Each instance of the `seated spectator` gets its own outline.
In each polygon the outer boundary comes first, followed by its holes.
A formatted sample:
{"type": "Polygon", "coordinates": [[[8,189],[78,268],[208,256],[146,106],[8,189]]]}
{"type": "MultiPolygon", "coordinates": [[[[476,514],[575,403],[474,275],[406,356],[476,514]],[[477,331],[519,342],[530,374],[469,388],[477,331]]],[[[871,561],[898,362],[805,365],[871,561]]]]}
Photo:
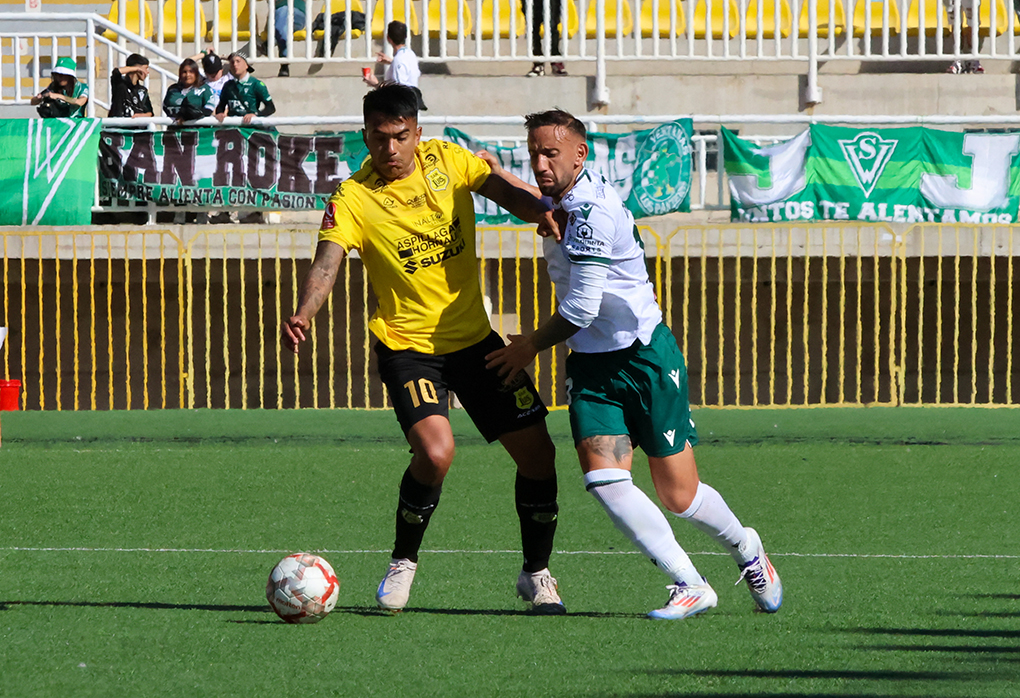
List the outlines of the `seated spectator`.
{"type": "Polygon", "coordinates": [[[144,83],[149,74],[149,60],[144,56],[137,54],[132,54],[127,58],[125,67],[114,68],[111,74],[112,96],[110,109],[108,115],[112,117],[131,118],[153,116],[154,112],[147,89],[144,83]]]}
{"type": "Polygon", "coordinates": [[[168,89],[164,98],[163,107],[165,115],[175,119],[179,125],[185,122],[212,115],[215,107],[215,96],[211,88],[200,79],[198,64],[192,59],[188,58],[183,61],[179,69],[179,81],[168,89]]]}
{"type": "MultiPolygon", "coordinates": [[[[288,35],[287,19],[289,13],[288,0],[275,0],[275,36],[279,51],[279,56],[287,57],[288,35]]],[[[306,7],[305,0],[293,0],[294,14],[292,28],[295,32],[305,28],[306,16],[306,7]]],[[[278,73],[278,77],[289,77],[289,64],[282,63],[278,73]]]]}
{"type": "MultiPolygon", "coordinates": [[[[392,47],[394,51],[392,58],[381,52],[377,54],[376,61],[387,64],[383,81],[389,83],[397,83],[410,87],[416,92],[418,99],[418,107],[420,111],[427,111],[419,86],[419,81],[421,73],[417,56],[410,47],[406,45],[408,30],[405,23],[398,21],[391,21],[387,27],[387,41],[392,47]]],[[[363,79],[367,84],[374,87],[379,85],[380,81],[366,69],[363,79]]]]}
{"type": "Polygon", "coordinates": [[[211,88],[216,98],[216,105],[218,105],[222,90],[226,83],[232,79],[228,72],[224,69],[222,60],[211,48],[202,51],[191,58],[199,64],[200,72],[207,85],[211,88]]]}
{"type": "Polygon", "coordinates": [[[265,83],[251,75],[254,71],[245,55],[239,52],[228,55],[227,64],[233,79],[224,86],[219,104],[216,109],[216,118],[222,122],[227,117],[243,117],[243,124],[250,124],[254,117],[267,117],[275,113],[276,109],[265,83]]]}
{"type": "MultiPolygon", "coordinates": [[[[330,14],[330,53],[331,57],[339,41],[346,34],[346,11],[340,11],[330,14]]],[[[366,18],[363,12],[351,9],[351,20],[352,30],[359,30],[363,32],[366,30],[366,18]]],[[[321,11],[315,18],[312,25],[312,32],[325,32],[325,14],[321,11]]],[[[316,48],[316,55],[321,57],[325,54],[324,44],[325,40],[324,36],[319,41],[316,48]]]]}
{"type": "Polygon", "coordinates": [[[86,105],[89,99],[89,92],[86,83],[77,80],[75,60],[69,57],[59,58],[51,73],[51,82],[48,87],[37,95],[31,98],[30,103],[37,108],[39,115],[44,118],[84,118],[86,114],[86,105]]]}

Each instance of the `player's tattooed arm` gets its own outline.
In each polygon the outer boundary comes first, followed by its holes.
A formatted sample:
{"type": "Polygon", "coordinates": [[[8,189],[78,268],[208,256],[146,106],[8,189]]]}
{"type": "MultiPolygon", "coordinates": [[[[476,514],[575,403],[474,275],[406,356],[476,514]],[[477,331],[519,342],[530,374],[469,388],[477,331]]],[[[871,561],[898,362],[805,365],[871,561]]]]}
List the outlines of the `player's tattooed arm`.
{"type": "Polygon", "coordinates": [[[567,339],[577,333],[581,328],[562,317],[557,311],[542,324],[532,335],[508,335],[510,344],[487,355],[487,368],[497,370],[500,376],[505,376],[505,384],[511,384],[517,374],[528,367],[539,352],[567,339]]]}
{"type": "Polygon", "coordinates": [[[345,250],[338,244],[325,240],[318,243],[315,257],[300,291],[298,307],[294,315],[284,322],[281,329],[281,342],[285,348],[297,353],[299,344],[306,339],[306,333],[310,328],[310,321],[321,307],[333,288],[339,267],[345,256],[345,250]]]}

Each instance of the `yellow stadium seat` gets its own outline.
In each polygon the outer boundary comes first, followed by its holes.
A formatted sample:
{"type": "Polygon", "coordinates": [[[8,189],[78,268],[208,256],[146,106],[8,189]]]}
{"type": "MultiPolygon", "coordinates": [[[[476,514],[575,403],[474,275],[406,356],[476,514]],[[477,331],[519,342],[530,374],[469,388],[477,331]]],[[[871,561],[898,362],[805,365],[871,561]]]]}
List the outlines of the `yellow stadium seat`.
{"type": "Polygon", "coordinates": [[[757,0],[749,0],[746,17],[746,37],[751,38],[774,38],[776,34],[777,17],[776,12],[778,7],[779,34],[783,37],[789,37],[792,32],[792,12],[788,0],[762,0],[762,10],[761,27],[758,26],[758,5],[757,0]]]}
{"type": "MultiPolygon", "coordinates": [[[[218,38],[222,41],[230,41],[232,37],[232,27],[236,23],[238,41],[248,41],[251,37],[249,8],[247,0],[236,0],[237,8],[236,19],[231,8],[231,0],[220,0],[217,4],[217,12],[219,25],[218,32],[218,38]]],[[[207,41],[213,41],[215,36],[211,27],[206,37],[207,41]]]]}
{"type": "MultiPolygon", "coordinates": [[[[633,30],[633,14],[628,0],[604,0],[605,34],[606,38],[613,38],[630,35],[633,30]],[[618,15],[620,19],[620,26],[617,25],[618,15]]],[[[586,34],[588,38],[594,38],[597,34],[597,3],[593,0],[589,0],[586,19],[586,34]]]]}
{"type": "MultiPolygon", "coordinates": [[[[567,12],[567,37],[569,38],[575,35],[579,27],[579,15],[575,3],[571,0],[565,0],[567,12]]],[[[544,23],[540,31],[540,35],[544,36],[545,27],[544,23]]],[[[550,6],[553,3],[558,3],[562,0],[550,0],[550,6]]],[[[559,26],[562,35],[562,20],[559,26]]],[[[543,0],[535,0],[535,2],[540,2],[543,0]]]]}
{"type": "MultiPolygon", "coordinates": [[[[321,12],[328,13],[331,17],[332,22],[332,15],[346,12],[347,4],[347,0],[326,0],[321,12]]],[[[351,11],[364,13],[364,8],[360,0],[351,0],[350,7],[351,11]]],[[[322,41],[325,35],[325,30],[313,30],[313,39],[317,41],[322,41]]],[[[351,38],[355,38],[359,37],[363,34],[362,30],[355,28],[350,33],[351,38]]]]}
{"type": "Polygon", "coordinates": [[[657,0],[658,7],[656,11],[656,0],[644,0],[641,6],[640,22],[642,38],[650,38],[656,35],[654,18],[657,12],[658,20],[658,37],[670,37],[671,13],[671,4],[675,9],[675,19],[676,25],[673,36],[682,36],[686,29],[686,23],[682,0],[657,0]]]}
{"type": "Polygon", "coordinates": [[[907,33],[911,36],[916,36],[920,34],[920,22],[923,14],[925,27],[924,31],[926,35],[933,35],[939,32],[939,22],[941,17],[942,32],[951,31],[951,25],[942,0],[911,0],[907,17],[907,33]]]}
{"type": "Polygon", "coordinates": [[[513,26],[515,36],[521,37],[526,35],[526,18],[520,8],[520,4],[509,0],[483,0],[479,22],[483,39],[490,39],[497,35],[502,38],[509,38],[511,34],[511,26],[513,26]],[[498,28],[496,24],[495,10],[498,1],[499,19],[498,28]]]}
{"type": "MultiPolygon", "coordinates": [[[[995,0],[996,14],[994,35],[1001,35],[1007,32],[1011,19],[1014,26],[1014,33],[1020,33],[1020,25],[1011,7],[1007,7],[1005,0],[995,0]]],[[[984,37],[991,33],[992,26],[991,7],[992,3],[987,0],[981,0],[979,12],[979,34],[984,37]]]]}
{"type": "Polygon", "coordinates": [[[700,39],[706,38],[710,33],[713,38],[719,39],[724,38],[724,31],[728,31],[728,38],[734,38],[739,30],[739,13],[735,0],[712,0],[711,13],[709,17],[707,0],[698,0],[695,8],[694,23],[694,32],[695,38],[700,39]],[[728,14],[728,27],[724,26],[727,19],[725,12],[728,14]]]}
{"type": "MultiPolygon", "coordinates": [[[[840,36],[845,33],[846,23],[846,11],[842,0],[818,0],[817,6],[817,37],[826,37],[830,36],[830,18],[832,23],[832,36],[840,36]]],[[[800,38],[808,38],[809,30],[808,14],[809,10],[807,1],[802,1],[798,24],[800,38]]]]}
{"type": "MultiPolygon", "coordinates": [[[[441,18],[441,11],[444,4],[446,8],[446,25],[445,38],[455,39],[459,36],[461,29],[458,14],[458,0],[428,0],[427,11],[429,37],[438,38],[443,35],[441,18]]],[[[467,36],[472,32],[472,20],[470,12],[471,0],[466,0],[463,4],[463,33],[467,36]]]]}
{"type": "Polygon", "coordinates": [[[192,42],[196,40],[195,23],[195,17],[198,16],[199,37],[204,37],[206,29],[206,21],[203,8],[197,0],[166,0],[163,6],[163,41],[176,41],[178,37],[177,32],[177,1],[181,3],[180,21],[181,25],[181,41],[192,42]]]}
{"type": "MultiPolygon", "coordinates": [[[[119,21],[119,5],[118,0],[113,0],[107,19],[112,22],[146,39],[152,38],[154,33],[152,16],[147,3],[142,4],[144,15],[143,19],[139,14],[139,5],[137,0],[127,0],[125,10],[125,21],[119,21]]],[[[115,42],[119,36],[111,30],[107,30],[101,36],[115,42]]]]}
{"type": "Polygon", "coordinates": [[[867,30],[866,19],[870,15],[870,31],[872,36],[881,36],[883,32],[883,16],[886,8],[888,8],[888,22],[890,36],[899,33],[900,24],[898,5],[898,0],[857,0],[854,11],[853,24],[853,36],[858,37],[865,36],[867,30]]]}
{"type": "MultiPolygon", "coordinates": [[[[418,35],[420,30],[417,13],[413,2],[410,3],[410,17],[406,17],[405,0],[392,0],[392,21],[400,21],[406,24],[410,34],[418,35]]],[[[385,11],[385,3],[381,0],[377,0],[374,7],[372,19],[372,29],[373,37],[378,39],[384,37],[386,32],[385,11]]]]}

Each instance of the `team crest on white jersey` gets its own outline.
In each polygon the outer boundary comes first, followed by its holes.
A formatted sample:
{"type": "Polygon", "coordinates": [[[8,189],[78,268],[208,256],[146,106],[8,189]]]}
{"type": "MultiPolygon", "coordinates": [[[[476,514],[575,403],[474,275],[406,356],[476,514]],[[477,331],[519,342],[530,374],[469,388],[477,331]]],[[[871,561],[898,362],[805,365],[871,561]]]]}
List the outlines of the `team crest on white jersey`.
{"type": "Polygon", "coordinates": [[[675,429],[671,429],[662,433],[666,439],[671,447],[674,445],[675,435],[675,429]]]}
{"type": "Polygon", "coordinates": [[[673,381],[679,390],[679,382],[680,374],[679,369],[674,369],[669,372],[669,376],[673,381]]]}

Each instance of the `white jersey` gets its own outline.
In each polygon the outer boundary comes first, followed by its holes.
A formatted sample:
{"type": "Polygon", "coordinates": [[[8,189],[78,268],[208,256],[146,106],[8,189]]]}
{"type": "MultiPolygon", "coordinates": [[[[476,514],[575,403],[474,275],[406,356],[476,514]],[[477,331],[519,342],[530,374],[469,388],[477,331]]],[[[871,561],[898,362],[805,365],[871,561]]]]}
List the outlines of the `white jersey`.
{"type": "Polygon", "coordinates": [[[550,277],[555,284],[558,304],[562,304],[571,290],[572,267],[576,265],[596,264],[608,266],[608,271],[597,316],[592,323],[565,341],[571,350],[583,353],[604,353],[629,347],[637,340],[648,345],[655,329],[662,322],[662,313],[656,301],[653,287],[649,280],[644,252],[633,217],[611,185],[601,175],[584,168],[572,188],[558,206],[569,214],[562,242],[558,243],[551,237],[544,238],[544,252],[550,277]]]}
{"type": "Polygon", "coordinates": [[[405,45],[398,49],[394,55],[391,63],[387,66],[384,77],[385,82],[393,82],[412,87],[418,87],[421,73],[417,56],[410,48],[405,45]]]}

